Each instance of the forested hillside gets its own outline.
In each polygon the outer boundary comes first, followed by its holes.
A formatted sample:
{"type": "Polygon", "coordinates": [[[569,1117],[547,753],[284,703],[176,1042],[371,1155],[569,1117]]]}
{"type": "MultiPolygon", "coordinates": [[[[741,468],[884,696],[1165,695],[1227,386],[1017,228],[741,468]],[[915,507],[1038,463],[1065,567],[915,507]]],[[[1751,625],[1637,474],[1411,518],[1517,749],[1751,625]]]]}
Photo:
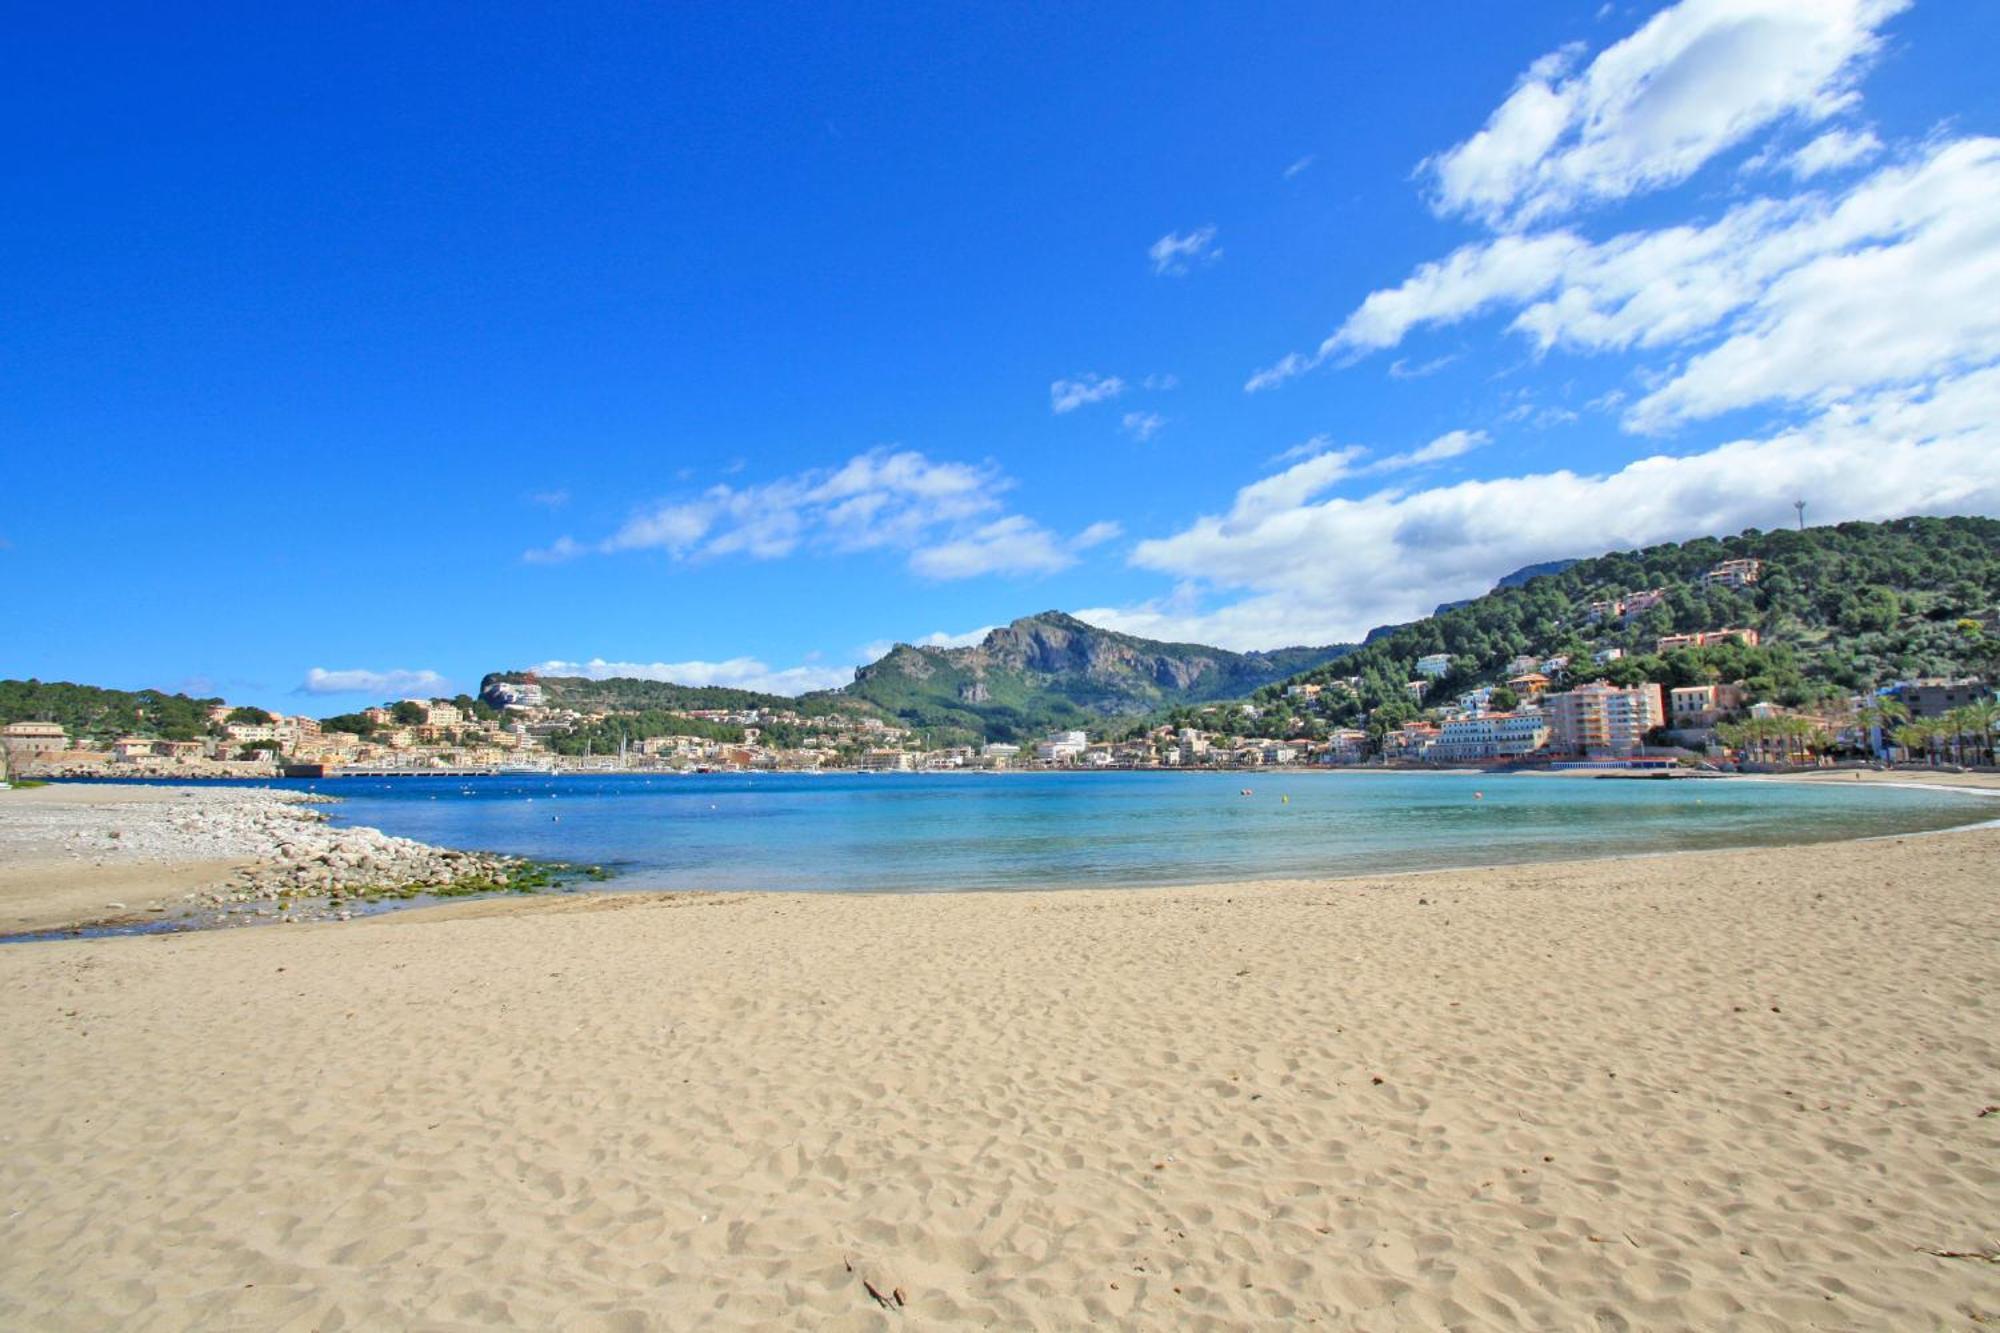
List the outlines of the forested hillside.
{"type": "Polygon", "coordinates": [[[31,680],[0,680],[0,725],[18,721],[47,721],[62,724],[71,737],[81,741],[109,741],[128,734],[187,741],[210,734],[209,709],[222,701],[152,690],[126,691],[62,682],[31,680]]]}
{"type": "Polygon", "coordinates": [[[1961,517],[1915,518],[1707,538],[1587,559],[1394,630],[1347,656],[1262,692],[1266,710],[1286,711],[1282,685],[1360,678],[1356,696],[1339,695],[1322,713],[1335,722],[1372,713],[1377,726],[1415,713],[1405,692],[1420,656],[1449,653],[1452,669],[1433,683],[1429,699],[1440,699],[1476,685],[1500,683],[1515,655],[1569,656],[1573,675],[1625,683],[1648,679],[1670,685],[1744,679],[1758,697],[1793,706],[1867,690],[1891,680],[1996,671],[1995,609],[2000,603],[2000,520],[1961,517]],[[1757,649],[1730,644],[1655,654],[1659,637],[1729,627],[1755,628],[1763,640],[1757,649]],[[1590,603],[1656,588],[1666,591],[1662,604],[1630,618],[1590,619],[1590,603]],[[1756,584],[1740,589],[1704,583],[1705,572],[1727,559],[1758,559],[1764,565],[1756,584]],[[1627,656],[1598,668],[1592,658],[1603,649],[1623,649],[1627,656]]]}

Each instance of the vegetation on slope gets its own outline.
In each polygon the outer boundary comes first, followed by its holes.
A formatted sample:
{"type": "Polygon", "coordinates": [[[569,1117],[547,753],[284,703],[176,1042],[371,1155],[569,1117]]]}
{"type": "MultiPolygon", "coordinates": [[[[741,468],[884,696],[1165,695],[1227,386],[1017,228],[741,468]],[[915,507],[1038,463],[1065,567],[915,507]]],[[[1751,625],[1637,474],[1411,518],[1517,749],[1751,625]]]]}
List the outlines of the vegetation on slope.
{"type": "Polygon", "coordinates": [[[1141,718],[1173,705],[1240,696],[1346,653],[1349,647],[1293,648],[1261,653],[1237,653],[1201,645],[1155,641],[1094,627],[1061,612],[1046,612],[993,631],[978,645],[959,649],[899,645],[882,659],[862,669],[840,697],[865,700],[937,742],[1024,741],[1059,729],[1105,730],[1107,721],[1141,718]]]}
{"type": "MultiPolygon", "coordinates": [[[[1992,673],[1999,667],[1992,623],[2000,595],[2000,520],[1962,517],[1905,519],[1707,538],[1588,559],[1392,631],[1335,663],[1303,673],[1285,685],[1360,677],[1358,696],[1328,711],[1335,722],[1376,709],[1376,725],[1413,714],[1405,689],[1420,656],[1449,653],[1452,669],[1432,685],[1431,699],[1504,678],[1506,665],[1516,654],[1569,655],[1576,674],[1624,683],[1653,680],[1668,686],[1744,679],[1755,696],[1792,707],[1856,693],[1895,679],[1992,673]],[[1754,649],[1732,644],[1655,655],[1658,637],[1728,627],[1756,628],[1763,643],[1754,649]],[[1590,623],[1589,603],[1658,587],[1668,591],[1664,604],[1630,619],[1590,623]],[[1760,581],[1744,590],[1703,584],[1702,575],[1724,559],[1753,558],[1765,562],[1760,581]],[[1591,665],[1592,654],[1605,648],[1623,648],[1628,657],[1600,668],[1591,665]]],[[[1261,705],[1283,712],[1282,686],[1262,692],[1261,705]]]]}
{"type": "Polygon", "coordinates": [[[129,735],[175,740],[194,740],[211,734],[209,711],[221,699],[204,699],[152,690],[125,691],[78,684],[29,680],[0,680],[0,725],[20,721],[47,721],[61,724],[71,737],[85,741],[108,741],[129,735]]]}

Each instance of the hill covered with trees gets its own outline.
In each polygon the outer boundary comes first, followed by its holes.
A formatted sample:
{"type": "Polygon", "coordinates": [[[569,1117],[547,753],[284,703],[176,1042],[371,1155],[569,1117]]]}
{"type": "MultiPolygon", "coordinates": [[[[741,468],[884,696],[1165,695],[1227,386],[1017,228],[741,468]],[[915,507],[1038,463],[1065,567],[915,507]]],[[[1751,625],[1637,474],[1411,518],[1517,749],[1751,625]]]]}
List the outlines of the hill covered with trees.
{"type": "Polygon", "coordinates": [[[2000,521],[1974,517],[1900,519],[1704,538],[1582,560],[1387,632],[1348,655],[1257,692],[1263,728],[1295,706],[1284,701],[1284,686],[1359,679],[1355,692],[1333,691],[1318,713],[1333,725],[1367,716],[1378,730],[1416,715],[1406,688],[1421,657],[1446,653],[1451,667],[1431,685],[1430,700],[1503,681],[1512,658],[1569,656],[1573,677],[1678,685],[1743,680],[1757,698],[1793,707],[1860,693],[1896,679],[1993,673],[2000,667],[1995,617],[2000,601],[2000,521]],[[1756,629],[1761,641],[1755,648],[1735,642],[1657,653],[1660,637],[1735,627],[1756,629]],[[1659,604],[1631,616],[1592,616],[1591,605],[1656,589],[1665,592],[1659,604]],[[1725,560],[1761,561],[1756,582],[1735,588],[1703,577],[1725,560]],[[1606,649],[1623,650],[1623,658],[1597,666],[1592,659],[1606,649]]]}
{"type": "Polygon", "coordinates": [[[108,741],[129,735],[191,741],[211,734],[210,709],[223,701],[155,690],[126,691],[65,682],[29,680],[0,680],[0,725],[20,721],[47,721],[61,724],[72,738],[87,742],[108,741]]]}

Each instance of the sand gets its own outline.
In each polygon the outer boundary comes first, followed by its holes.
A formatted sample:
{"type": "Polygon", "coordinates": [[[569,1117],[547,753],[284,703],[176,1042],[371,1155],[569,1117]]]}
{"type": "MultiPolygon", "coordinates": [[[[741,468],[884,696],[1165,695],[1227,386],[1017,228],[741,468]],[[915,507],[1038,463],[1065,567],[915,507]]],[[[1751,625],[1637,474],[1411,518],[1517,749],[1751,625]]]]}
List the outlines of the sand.
{"type": "Polygon", "coordinates": [[[2000,1265],[1966,1257],[2000,1248],[2000,1111],[2000,1037],[1991,985],[2000,972],[2000,830],[1903,839],[1333,882],[1166,890],[917,896],[635,895],[471,903],[359,922],[0,947],[0,1326],[11,1328],[745,1327],[1954,1328],[2000,1319],[2000,1265]]]}

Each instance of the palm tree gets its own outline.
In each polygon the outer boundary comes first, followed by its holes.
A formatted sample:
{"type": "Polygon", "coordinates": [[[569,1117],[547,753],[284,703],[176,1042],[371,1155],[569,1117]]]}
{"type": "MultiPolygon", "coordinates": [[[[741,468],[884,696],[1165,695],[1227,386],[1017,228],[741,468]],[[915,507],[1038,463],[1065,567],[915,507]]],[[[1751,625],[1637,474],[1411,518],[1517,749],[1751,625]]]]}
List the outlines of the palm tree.
{"type": "Polygon", "coordinates": [[[1973,763],[1993,762],[1995,757],[1995,732],[2000,729],[2000,704],[1992,700],[1981,700],[1954,711],[1953,719],[1973,741],[1973,763]]]}
{"type": "Polygon", "coordinates": [[[1936,743],[1942,736],[1942,728],[1936,719],[1919,719],[1899,726],[1894,733],[1895,743],[1913,756],[1920,749],[1924,751],[1928,762],[1934,766],[1937,762],[1936,743]]]}
{"type": "Polygon", "coordinates": [[[1892,728],[1910,721],[1910,712],[1906,704],[1891,697],[1878,697],[1857,712],[1857,724],[1861,728],[1864,748],[1874,750],[1878,747],[1877,736],[1881,748],[1886,750],[1892,728]]]}

